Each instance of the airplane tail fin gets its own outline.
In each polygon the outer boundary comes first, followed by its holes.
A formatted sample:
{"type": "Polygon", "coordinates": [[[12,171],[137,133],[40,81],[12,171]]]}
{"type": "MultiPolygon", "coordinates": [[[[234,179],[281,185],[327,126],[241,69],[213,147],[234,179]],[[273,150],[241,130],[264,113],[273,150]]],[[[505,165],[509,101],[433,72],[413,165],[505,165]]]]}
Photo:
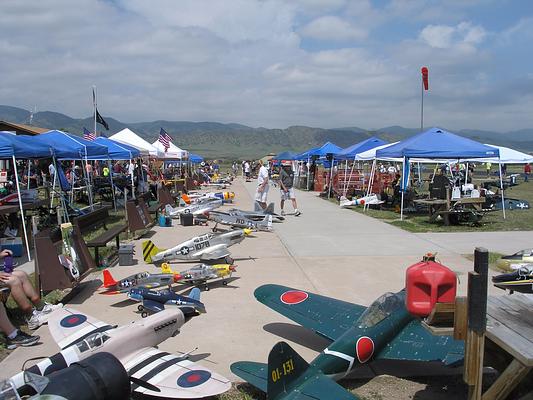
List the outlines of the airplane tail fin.
{"type": "Polygon", "coordinates": [[[103,276],[104,280],[103,284],[104,288],[111,288],[116,286],[118,282],[114,279],[112,275],[108,269],[105,269],[103,272],[103,276]]]}
{"type": "Polygon", "coordinates": [[[159,249],[152,241],[148,240],[149,241],[143,241],[142,244],[143,257],[144,261],[148,263],[152,263],[152,257],[161,251],[163,249],[159,249]]]}
{"type": "Polygon", "coordinates": [[[284,341],[277,343],[272,349],[268,357],[267,392],[267,397],[271,399],[277,398],[280,394],[290,392],[291,386],[309,367],[309,364],[294,350],[284,341]]]}
{"type": "Polygon", "coordinates": [[[272,215],[268,214],[270,215],[266,215],[264,219],[259,223],[257,225],[259,228],[260,226],[262,230],[271,230],[272,228],[272,215]]]}
{"type": "Polygon", "coordinates": [[[266,207],[267,208],[263,211],[267,214],[274,214],[274,203],[272,202],[266,207]]]}
{"type": "Polygon", "coordinates": [[[199,288],[196,287],[192,289],[191,290],[188,297],[193,300],[200,301],[200,298],[201,292],[199,288]]]}
{"type": "Polygon", "coordinates": [[[254,203],[254,211],[256,212],[263,211],[262,207],[260,205],[256,200],[254,203]]]}

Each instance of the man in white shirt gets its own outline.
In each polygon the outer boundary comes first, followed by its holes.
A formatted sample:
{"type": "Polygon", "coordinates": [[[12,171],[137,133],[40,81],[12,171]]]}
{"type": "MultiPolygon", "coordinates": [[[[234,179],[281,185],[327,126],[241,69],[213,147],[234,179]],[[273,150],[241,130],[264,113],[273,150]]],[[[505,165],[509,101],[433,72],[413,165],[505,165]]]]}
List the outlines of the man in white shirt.
{"type": "Polygon", "coordinates": [[[244,166],[244,172],[246,179],[247,182],[251,181],[250,180],[250,175],[251,169],[249,161],[245,161],[244,166]]]}
{"type": "Polygon", "coordinates": [[[260,205],[264,210],[267,206],[267,199],[269,187],[269,178],[268,169],[263,165],[263,161],[259,160],[260,169],[259,169],[257,181],[258,185],[256,192],[255,199],[260,205]]]}

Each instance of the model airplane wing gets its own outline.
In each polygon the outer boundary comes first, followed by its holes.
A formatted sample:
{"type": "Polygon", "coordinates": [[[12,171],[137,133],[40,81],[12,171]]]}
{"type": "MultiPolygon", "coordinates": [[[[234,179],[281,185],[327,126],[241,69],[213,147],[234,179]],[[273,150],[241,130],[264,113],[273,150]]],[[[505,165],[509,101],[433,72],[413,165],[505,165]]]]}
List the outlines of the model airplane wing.
{"type": "Polygon", "coordinates": [[[267,392],[267,383],[268,365],[264,363],[255,362],[249,361],[239,361],[231,364],[230,368],[233,373],[252,385],[257,388],[264,392],[267,392]]]}
{"type": "Polygon", "coordinates": [[[434,335],[422,326],[419,320],[413,320],[394,338],[383,349],[375,358],[380,359],[406,360],[417,361],[441,361],[447,365],[452,365],[460,363],[464,358],[464,342],[455,340],[450,336],[440,336],[434,335]]]}
{"type": "Polygon", "coordinates": [[[163,304],[152,300],[143,300],[142,304],[144,308],[149,310],[155,313],[164,310],[165,308],[163,304]]]}
{"type": "Polygon", "coordinates": [[[48,321],[49,330],[54,340],[58,345],[62,349],[66,348],[84,338],[94,332],[103,332],[116,327],[98,320],[86,314],[71,308],[64,308],[53,311],[48,321]]]}
{"type": "Polygon", "coordinates": [[[214,260],[226,257],[226,256],[230,255],[229,249],[228,249],[227,245],[223,244],[219,244],[217,245],[205,248],[195,253],[195,256],[207,260],[214,260]]]}
{"type": "Polygon", "coordinates": [[[305,327],[310,329],[323,336],[333,341],[340,337],[343,333],[353,326],[361,314],[365,311],[366,307],[287,287],[279,285],[268,284],[259,287],[255,290],[254,294],[257,300],[290,319],[305,327]]]}
{"type": "Polygon", "coordinates": [[[163,398],[201,398],[214,396],[230,389],[231,385],[229,380],[203,367],[181,357],[161,351],[155,348],[144,348],[139,351],[133,359],[126,361],[124,365],[130,376],[139,379],[157,387],[159,391],[150,390],[132,383],[132,390],[139,394],[163,398]]]}

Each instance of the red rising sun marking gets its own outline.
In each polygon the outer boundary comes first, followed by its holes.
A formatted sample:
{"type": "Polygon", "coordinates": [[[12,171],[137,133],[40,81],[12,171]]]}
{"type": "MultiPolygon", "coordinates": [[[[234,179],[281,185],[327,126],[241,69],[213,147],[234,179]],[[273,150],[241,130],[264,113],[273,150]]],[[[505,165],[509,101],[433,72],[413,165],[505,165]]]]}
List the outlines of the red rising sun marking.
{"type": "Polygon", "coordinates": [[[356,343],[356,354],[358,359],[360,363],[364,363],[368,361],[372,356],[374,352],[374,343],[372,339],[366,336],[363,336],[358,339],[356,343]]]}
{"type": "Polygon", "coordinates": [[[200,380],[201,379],[200,375],[196,374],[192,375],[191,375],[187,377],[187,381],[190,382],[196,382],[200,380]]]}
{"type": "Polygon", "coordinates": [[[304,301],[308,298],[308,294],[305,292],[296,290],[292,290],[284,293],[280,296],[280,299],[282,303],[290,305],[298,304],[304,301]]]}
{"type": "Polygon", "coordinates": [[[73,324],[77,322],[78,322],[79,318],[77,317],[72,317],[68,319],[68,323],[73,324]]]}

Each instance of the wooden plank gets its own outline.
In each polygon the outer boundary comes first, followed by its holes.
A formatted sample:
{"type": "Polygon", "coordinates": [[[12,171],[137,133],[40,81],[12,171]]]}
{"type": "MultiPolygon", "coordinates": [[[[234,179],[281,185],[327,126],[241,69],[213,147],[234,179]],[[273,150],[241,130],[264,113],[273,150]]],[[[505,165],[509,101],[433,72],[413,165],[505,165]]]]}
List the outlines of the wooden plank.
{"type": "Polygon", "coordinates": [[[532,343],[496,320],[489,317],[487,327],[487,337],[515,358],[527,366],[533,366],[533,352],[532,343]]]}
{"type": "Polygon", "coordinates": [[[500,376],[482,396],[482,400],[504,400],[509,394],[522,380],[528,373],[531,367],[527,367],[521,363],[516,359],[513,360],[500,376]]]}
{"type": "Polygon", "coordinates": [[[512,309],[505,303],[496,304],[495,300],[491,300],[488,309],[488,314],[493,319],[497,321],[502,325],[506,326],[509,330],[514,332],[533,345],[533,327],[530,323],[533,319],[533,312],[528,309],[522,308],[518,311],[512,309]]]}
{"type": "Polygon", "coordinates": [[[484,352],[484,341],[485,337],[483,333],[478,333],[472,330],[468,330],[465,352],[465,363],[463,377],[464,381],[469,387],[468,400],[477,400],[481,399],[482,387],[483,366],[484,352]]]}
{"type": "Polygon", "coordinates": [[[455,302],[454,325],[454,331],[453,335],[455,340],[465,340],[467,331],[467,298],[464,296],[457,296],[455,302]]]}
{"type": "Polygon", "coordinates": [[[451,326],[453,320],[453,316],[455,309],[455,303],[436,303],[430,314],[426,319],[427,325],[446,325],[451,326]]]}
{"type": "Polygon", "coordinates": [[[454,332],[453,327],[447,326],[439,326],[429,325],[425,320],[421,320],[421,325],[432,334],[438,336],[449,336],[453,335],[454,332]]]}

